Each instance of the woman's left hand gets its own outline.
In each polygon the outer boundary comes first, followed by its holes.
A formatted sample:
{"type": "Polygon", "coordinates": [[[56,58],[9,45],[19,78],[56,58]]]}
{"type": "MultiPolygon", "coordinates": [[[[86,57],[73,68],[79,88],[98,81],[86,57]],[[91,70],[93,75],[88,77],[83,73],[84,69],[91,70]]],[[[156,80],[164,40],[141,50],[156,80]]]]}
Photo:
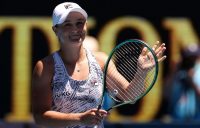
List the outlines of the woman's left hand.
{"type": "MultiPolygon", "coordinates": [[[[143,49],[139,57],[138,62],[140,63],[138,63],[141,68],[145,70],[148,70],[152,68],[155,64],[155,63],[152,53],[148,52],[147,53],[147,49],[146,47],[144,48],[143,49]]],[[[152,48],[152,49],[155,53],[156,56],[158,60],[158,62],[161,62],[166,59],[166,55],[163,55],[164,51],[166,50],[165,43],[160,44],[160,43],[161,42],[157,41],[152,48]]]]}

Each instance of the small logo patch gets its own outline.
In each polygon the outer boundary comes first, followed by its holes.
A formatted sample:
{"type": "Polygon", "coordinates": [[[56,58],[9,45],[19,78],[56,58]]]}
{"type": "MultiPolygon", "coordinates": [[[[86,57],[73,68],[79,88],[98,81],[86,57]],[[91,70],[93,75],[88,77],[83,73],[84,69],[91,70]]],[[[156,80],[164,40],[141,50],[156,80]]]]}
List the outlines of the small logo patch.
{"type": "Polygon", "coordinates": [[[70,4],[67,4],[63,6],[67,9],[72,8],[74,7],[70,4]]]}

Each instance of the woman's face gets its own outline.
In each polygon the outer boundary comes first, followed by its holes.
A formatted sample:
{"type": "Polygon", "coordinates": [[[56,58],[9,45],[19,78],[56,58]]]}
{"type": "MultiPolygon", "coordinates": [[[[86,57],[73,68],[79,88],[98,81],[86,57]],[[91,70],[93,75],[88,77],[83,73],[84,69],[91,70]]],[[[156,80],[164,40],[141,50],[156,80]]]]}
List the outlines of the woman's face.
{"type": "Polygon", "coordinates": [[[85,38],[87,29],[86,20],[84,16],[81,13],[77,12],[70,12],[68,16],[64,23],[57,25],[54,28],[54,30],[59,39],[60,43],[66,45],[78,45],[82,44],[82,43],[85,38]]]}

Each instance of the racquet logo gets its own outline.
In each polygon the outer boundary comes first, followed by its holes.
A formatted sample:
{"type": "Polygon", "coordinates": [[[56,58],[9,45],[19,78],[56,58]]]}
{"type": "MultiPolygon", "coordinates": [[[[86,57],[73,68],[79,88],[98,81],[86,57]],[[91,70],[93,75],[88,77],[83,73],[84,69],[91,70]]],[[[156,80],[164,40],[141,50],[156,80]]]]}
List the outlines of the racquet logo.
{"type": "Polygon", "coordinates": [[[67,9],[72,8],[74,7],[70,4],[67,4],[63,6],[67,9]]]}

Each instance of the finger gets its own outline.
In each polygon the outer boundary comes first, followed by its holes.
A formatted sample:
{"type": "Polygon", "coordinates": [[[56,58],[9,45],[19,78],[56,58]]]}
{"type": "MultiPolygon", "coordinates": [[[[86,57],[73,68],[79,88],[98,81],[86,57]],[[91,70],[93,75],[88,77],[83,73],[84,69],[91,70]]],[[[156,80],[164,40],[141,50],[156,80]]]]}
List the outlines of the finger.
{"type": "Polygon", "coordinates": [[[91,112],[95,112],[99,111],[99,110],[95,108],[90,110],[91,112]]]}
{"type": "Polygon", "coordinates": [[[146,57],[147,57],[148,60],[152,60],[153,58],[153,57],[152,53],[149,52],[146,57]]]}
{"type": "Polygon", "coordinates": [[[91,109],[90,111],[94,113],[94,115],[99,115],[104,117],[108,116],[109,113],[106,111],[102,109],[91,109]]]}
{"type": "Polygon", "coordinates": [[[160,42],[158,41],[157,40],[155,45],[154,43],[154,46],[151,48],[154,50],[157,48],[160,42]]]}
{"type": "Polygon", "coordinates": [[[160,58],[159,57],[158,62],[161,62],[167,58],[167,56],[164,56],[160,58]]]}
{"type": "Polygon", "coordinates": [[[164,51],[166,49],[165,44],[166,43],[162,43],[155,51],[156,55],[157,54],[161,51],[164,51]]]}
{"type": "Polygon", "coordinates": [[[142,50],[142,51],[141,55],[144,56],[145,56],[147,52],[147,48],[145,46],[142,50]]]}
{"type": "Polygon", "coordinates": [[[164,48],[159,52],[157,56],[158,56],[158,58],[162,57],[164,52],[166,49],[166,47],[162,47],[164,48]]]}
{"type": "Polygon", "coordinates": [[[101,113],[105,113],[106,115],[108,112],[102,109],[99,109],[100,114],[101,113]]]}
{"type": "Polygon", "coordinates": [[[164,46],[163,49],[157,52],[159,53],[156,54],[157,58],[158,58],[162,57],[164,52],[166,49],[164,46]]]}
{"type": "Polygon", "coordinates": [[[108,116],[109,113],[107,111],[100,109],[98,113],[98,114],[100,117],[104,117],[108,116]]]}
{"type": "Polygon", "coordinates": [[[100,121],[104,119],[103,115],[99,115],[101,114],[95,116],[96,120],[99,120],[100,121]]]}
{"type": "Polygon", "coordinates": [[[101,109],[98,111],[102,114],[104,114],[108,115],[110,113],[108,111],[101,109]]]}

